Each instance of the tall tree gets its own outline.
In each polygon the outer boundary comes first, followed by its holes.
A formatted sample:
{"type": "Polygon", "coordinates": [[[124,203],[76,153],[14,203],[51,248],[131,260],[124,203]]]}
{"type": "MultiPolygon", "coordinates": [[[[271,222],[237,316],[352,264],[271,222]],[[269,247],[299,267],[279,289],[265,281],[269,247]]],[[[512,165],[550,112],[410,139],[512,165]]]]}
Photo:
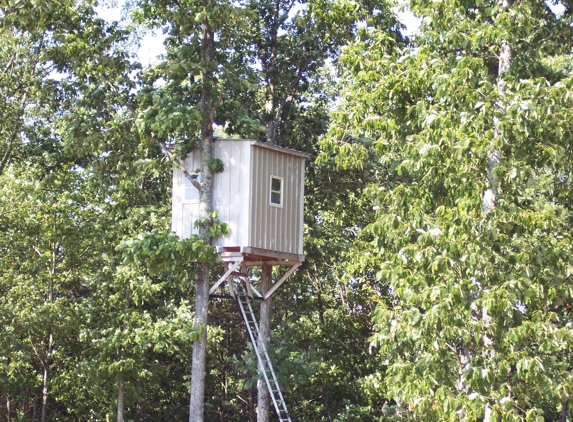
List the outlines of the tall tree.
{"type": "MultiPolygon", "coordinates": [[[[120,52],[110,53],[110,48],[123,37],[122,32],[107,28],[103,21],[96,18],[88,2],[56,1],[52,2],[9,2],[1,6],[0,44],[5,51],[1,84],[2,110],[0,177],[4,177],[3,206],[8,210],[3,217],[6,228],[6,245],[14,241],[15,250],[4,250],[2,256],[7,272],[3,282],[3,289],[9,301],[3,310],[14,316],[15,344],[27,344],[41,366],[42,378],[40,419],[47,420],[54,374],[64,370],[70,361],[55,358],[56,351],[77,346],[77,328],[71,329],[70,322],[74,320],[74,314],[68,304],[77,298],[63,292],[80,290],[80,272],[88,276],[88,268],[78,263],[91,249],[89,237],[94,210],[84,208],[87,202],[86,178],[82,177],[82,159],[66,153],[66,113],[70,113],[79,97],[78,92],[89,71],[78,65],[82,58],[88,60],[81,65],[107,60],[109,64],[122,62],[120,52]],[[23,326],[17,323],[19,302],[27,293],[30,297],[29,304],[36,306],[23,326]],[[14,253],[25,258],[26,265],[13,266],[9,259],[14,253]],[[21,197],[14,188],[19,185],[28,196],[21,197]],[[98,46],[90,49],[85,48],[86,42],[98,46]],[[28,233],[27,240],[19,236],[28,233]],[[11,200],[15,206],[10,209],[11,200]]],[[[31,401],[36,415],[36,385],[31,385],[28,397],[23,399],[18,410],[24,415],[27,411],[25,401],[31,401]]],[[[16,355],[9,355],[7,369],[18,362],[12,360],[16,355]]]]}
{"type": "MultiPolygon", "coordinates": [[[[396,23],[387,3],[324,1],[269,0],[247,2],[246,9],[250,11],[251,23],[246,30],[247,47],[237,46],[238,51],[244,50],[252,66],[261,67],[256,73],[259,90],[249,105],[252,116],[256,116],[264,128],[264,132],[257,137],[269,143],[314,153],[316,141],[325,129],[328,121],[324,101],[330,94],[324,94],[327,89],[326,76],[328,65],[337,60],[343,47],[355,37],[359,27],[366,22],[390,30],[396,23]]],[[[257,416],[259,421],[269,420],[269,396],[265,383],[259,379],[257,390],[259,399],[257,416]]],[[[260,315],[260,324],[265,331],[271,327],[270,319],[272,303],[261,302],[260,315]]],[[[267,346],[265,335],[262,343],[267,346]]]]}
{"type": "Polygon", "coordinates": [[[571,203],[567,194],[572,163],[568,156],[572,143],[567,123],[572,113],[570,59],[571,33],[569,8],[559,17],[544,3],[524,1],[515,3],[477,2],[456,5],[446,2],[410,1],[410,8],[425,20],[410,49],[400,50],[386,35],[374,30],[346,50],[342,62],[343,80],[346,85],[345,101],[334,114],[335,124],[328,140],[323,143],[325,160],[329,149],[341,167],[360,168],[372,154],[377,154],[377,178],[366,190],[375,220],[362,231],[353,260],[365,262],[378,279],[390,283],[391,302],[379,304],[375,319],[378,329],[372,343],[389,363],[385,383],[392,399],[410,405],[424,420],[464,419],[534,420],[567,411],[571,385],[560,361],[571,339],[570,315],[564,311],[571,299],[571,203]],[[370,260],[359,256],[368,252],[374,255],[370,260]]]}
{"type": "MultiPolygon", "coordinates": [[[[207,0],[203,0],[201,4],[203,8],[202,27],[202,35],[200,53],[201,63],[204,69],[201,73],[202,84],[201,91],[200,108],[202,115],[200,124],[201,128],[201,141],[200,145],[201,157],[200,216],[202,223],[199,230],[199,237],[204,240],[206,244],[211,244],[212,236],[209,232],[212,225],[208,223],[212,209],[212,174],[211,170],[212,158],[213,129],[215,109],[213,100],[214,69],[215,65],[214,56],[214,33],[211,23],[211,15],[213,11],[209,10],[211,5],[207,0]]],[[[202,336],[193,342],[189,422],[202,421],[204,417],[204,406],[206,366],[207,336],[208,306],[209,298],[210,266],[208,262],[200,262],[197,267],[195,313],[194,329],[199,331],[202,327],[202,336]]]]}
{"type": "MultiPolygon", "coordinates": [[[[124,410],[140,420],[174,413],[167,405],[183,383],[171,380],[171,392],[160,391],[165,384],[160,375],[182,364],[172,354],[195,334],[186,316],[190,308],[181,298],[189,290],[158,279],[158,275],[121,267],[122,251],[115,249],[121,239],[162,224],[169,220],[167,187],[170,179],[170,167],[156,159],[159,147],[143,148],[134,121],[136,63],[131,63],[125,48],[127,32],[96,17],[90,2],[56,1],[52,2],[11,2],[2,12],[2,41],[8,52],[2,82],[6,117],[0,140],[2,147],[1,203],[2,245],[0,256],[2,267],[1,287],[4,299],[1,308],[2,330],[11,333],[3,342],[4,350],[1,366],[2,399],[9,417],[51,420],[84,419],[88,413],[101,420],[115,414],[115,399],[125,398],[125,406],[116,405],[119,419],[124,410]],[[162,404],[145,410],[142,402],[149,394],[162,404]]],[[[171,272],[163,279],[174,280],[171,272]]]]}
{"type": "Polygon", "coordinates": [[[261,66],[257,74],[261,90],[253,105],[264,128],[264,138],[267,142],[278,145],[289,145],[289,140],[284,138],[286,126],[310,101],[303,99],[326,63],[337,59],[343,46],[353,39],[360,24],[367,19],[386,29],[394,25],[393,17],[389,10],[389,5],[384,2],[375,3],[361,2],[351,3],[327,0],[300,1],[296,0],[267,0],[247,2],[246,9],[251,11],[251,24],[246,30],[247,39],[250,43],[245,53],[254,65],[261,66]]]}
{"type": "MultiPolygon", "coordinates": [[[[157,25],[168,24],[171,28],[167,43],[167,60],[158,67],[159,72],[151,72],[148,80],[151,84],[142,94],[144,131],[154,139],[184,172],[185,176],[199,189],[201,219],[199,225],[199,245],[210,245],[213,236],[211,195],[213,171],[221,171],[220,164],[212,159],[213,126],[216,120],[224,125],[226,121],[240,122],[240,111],[231,119],[223,113],[221,117],[217,116],[217,109],[227,90],[241,90],[241,83],[236,77],[236,72],[247,71],[240,67],[234,69],[235,62],[226,60],[229,36],[229,32],[234,33],[228,23],[235,21],[241,26],[241,9],[227,2],[193,1],[175,4],[169,2],[141,2],[143,10],[142,19],[157,25]],[[196,147],[201,151],[200,183],[184,169],[183,162],[187,153],[196,147]],[[164,87],[157,89],[152,86],[159,77],[163,77],[167,80],[164,87]],[[169,143],[177,142],[179,146],[175,154],[168,152],[169,143]],[[166,122],[162,116],[169,116],[166,122]]],[[[201,332],[201,336],[193,342],[189,421],[203,421],[204,415],[205,378],[206,374],[207,326],[209,279],[211,265],[210,261],[200,260],[197,265],[195,283],[195,330],[201,332]]]]}

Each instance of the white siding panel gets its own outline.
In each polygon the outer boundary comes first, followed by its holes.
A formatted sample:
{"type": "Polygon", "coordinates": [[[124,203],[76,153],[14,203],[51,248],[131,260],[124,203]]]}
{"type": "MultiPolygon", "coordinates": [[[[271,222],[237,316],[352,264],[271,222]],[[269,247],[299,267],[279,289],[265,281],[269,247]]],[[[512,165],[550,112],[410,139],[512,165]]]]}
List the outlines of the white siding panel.
{"type": "MultiPolygon", "coordinates": [[[[198,232],[193,227],[193,222],[199,217],[199,208],[194,204],[188,203],[184,201],[185,188],[183,172],[176,168],[173,171],[173,180],[172,223],[172,230],[181,238],[187,238],[193,233],[198,232]]],[[[198,166],[198,151],[196,150],[189,155],[185,161],[185,168],[190,172],[195,172],[198,166]]]]}
{"type": "Polygon", "coordinates": [[[296,246],[297,228],[298,226],[296,225],[298,210],[297,204],[300,199],[298,192],[296,169],[294,157],[289,156],[286,162],[287,168],[286,172],[287,172],[289,180],[289,190],[288,195],[291,202],[289,206],[289,211],[286,217],[286,222],[287,227],[285,230],[289,231],[285,238],[285,249],[292,251],[297,250],[296,246]]]}
{"type": "Polygon", "coordinates": [[[240,177],[237,178],[239,185],[237,188],[241,193],[240,220],[240,225],[242,244],[239,246],[249,245],[250,239],[252,191],[251,193],[252,167],[252,151],[251,142],[238,142],[240,149],[240,158],[239,162],[240,168],[240,177]]]}
{"type": "Polygon", "coordinates": [[[232,243],[237,233],[236,221],[231,220],[230,211],[231,207],[236,198],[232,197],[231,181],[232,165],[232,151],[228,151],[229,144],[221,145],[221,142],[215,142],[212,152],[213,158],[217,158],[222,160],[224,164],[224,172],[213,174],[213,194],[212,209],[218,211],[220,220],[230,225],[230,235],[225,239],[220,238],[214,239],[214,244],[222,247],[226,240],[232,243]]]}
{"type": "Polygon", "coordinates": [[[224,164],[224,171],[213,176],[213,209],[219,211],[220,220],[229,224],[230,232],[228,236],[215,239],[214,246],[244,246],[248,245],[249,188],[250,168],[249,143],[242,140],[223,140],[214,142],[213,157],[221,159],[224,164]]]}
{"type": "Polygon", "coordinates": [[[178,169],[174,169],[173,173],[172,182],[172,231],[180,235],[182,230],[182,206],[181,202],[182,194],[181,183],[180,183],[182,172],[178,169]]]}
{"type": "Polygon", "coordinates": [[[304,222],[304,201],[305,195],[304,191],[305,181],[305,163],[303,158],[301,165],[300,163],[298,173],[299,177],[298,185],[299,187],[299,196],[303,199],[298,203],[299,209],[297,223],[297,237],[298,235],[297,249],[301,251],[300,253],[302,254],[303,248],[304,222]]]}

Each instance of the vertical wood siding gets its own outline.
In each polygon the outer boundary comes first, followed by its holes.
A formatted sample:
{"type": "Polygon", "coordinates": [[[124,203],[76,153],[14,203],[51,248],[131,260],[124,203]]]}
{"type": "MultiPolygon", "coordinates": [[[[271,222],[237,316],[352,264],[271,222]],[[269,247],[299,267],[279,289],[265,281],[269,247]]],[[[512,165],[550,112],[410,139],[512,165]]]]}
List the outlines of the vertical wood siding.
{"type": "Polygon", "coordinates": [[[256,146],[252,146],[253,157],[252,172],[252,205],[251,222],[252,226],[249,246],[275,251],[297,254],[302,254],[302,211],[304,172],[304,158],[292,155],[287,152],[282,152],[256,146]],[[283,177],[283,207],[270,206],[270,181],[271,175],[283,177]]]}
{"type": "MultiPolygon", "coordinates": [[[[253,140],[218,140],[214,143],[213,157],[221,159],[224,164],[224,171],[213,175],[213,209],[218,210],[220,220],[229,224],[230,228],[229,236],[214,239],[214,246],[238,246],[259,248],[273,251],[297,254],[302,254],[303,207],[304,195],[304,171],[305,159],[285,151],[279,151],[255,145],[253,140]],[[270,181],[271,175],[283,177],[283,207],[270,206],[270,181]]],[[[184,202],[184,176],[180,170],[174,168],[172,210],[172,230],[184,239],[197,232],[192,226],[199,217],[199,203],[184,202]]],[[[193,172],[200,167],[200,153],[197,149],[186,158],[185,165],[188,171],[193,172]]]]}

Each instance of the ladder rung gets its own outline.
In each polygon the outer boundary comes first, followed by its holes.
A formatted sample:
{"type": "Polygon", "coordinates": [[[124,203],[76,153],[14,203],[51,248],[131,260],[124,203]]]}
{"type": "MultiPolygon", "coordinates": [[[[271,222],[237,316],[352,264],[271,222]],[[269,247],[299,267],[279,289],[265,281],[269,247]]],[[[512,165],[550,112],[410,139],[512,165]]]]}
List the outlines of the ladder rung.
{"type": "Polygon", "coordinates": [[[232,276],[248,278],[249,277],[248,273],[238,272],[232,272],[230,275],[232,276]]]}

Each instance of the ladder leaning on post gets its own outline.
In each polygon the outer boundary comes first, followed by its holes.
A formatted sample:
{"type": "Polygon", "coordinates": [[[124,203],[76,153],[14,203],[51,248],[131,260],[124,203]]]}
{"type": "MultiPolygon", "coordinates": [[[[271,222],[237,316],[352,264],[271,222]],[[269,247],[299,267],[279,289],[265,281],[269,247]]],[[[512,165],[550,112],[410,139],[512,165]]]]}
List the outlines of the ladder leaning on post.
{"type": "Polygon", "coordinates": [[[284,398],[265,345],[265,340],[260,337],[259,325],[251,304],[251,299],[266,300],[291,276],[302,263],[304,256],[294,256],[265,259],[260,256],[254,256],[238,251],[227,251],[223,249],[218,252],[227,270],[210,289],[209,296],[219,298],[231,298],[237,301],[241,316],[245,323],[250,340],[257,357],[259,370],[266,385],[280,422],[292,422],[284,398]],[[261,266],[265,265],[291,267],[263,294],[258,291],[252,283],[246,267],[261,266]],[[230,295],[220,295],[214,293],[221,288],[226,280],[230,295]]]}
{"type": "Polygon", "coordinates": [[[291,422],[287,407],[275,373],[266,348],[264,342],[259,337],[259,327],[251,305],[249,296],[243,283],[240,283],[238,289],[237,300],[242,317],[245,322],[250,339],[257,357],[258,362],[276,411],[280,422],[291,422]]]}

